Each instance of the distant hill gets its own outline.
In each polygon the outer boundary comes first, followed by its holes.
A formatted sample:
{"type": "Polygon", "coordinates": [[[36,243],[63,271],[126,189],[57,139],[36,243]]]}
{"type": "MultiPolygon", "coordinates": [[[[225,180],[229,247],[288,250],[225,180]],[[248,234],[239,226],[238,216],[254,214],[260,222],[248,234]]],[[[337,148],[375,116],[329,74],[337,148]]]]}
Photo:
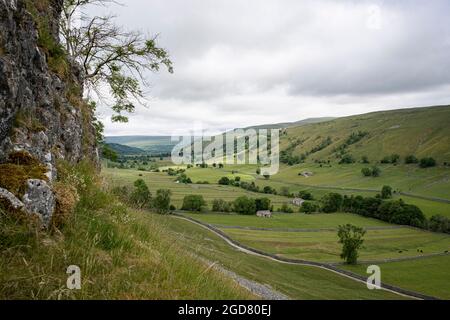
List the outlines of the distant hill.
{"type": "Polygon", "coordinates": [[[115,151],[120,154],[125,155],[137,155],[146,153],[145,151],[139,148],[127,146],[125,145],[114,143],[107,143],[108,146],[115,151]]]}
{"type": "Polygon", "coordinates": [[[111,136],[105,138],[106,143],[111,144],[117,144],[140,149],[141,150],[149,154],[154,154],[156,155],[161,154],[170,153],[177,142],[172,142],[170,136],[111,136]]]}
{"type": "Polygon", "coordinates": [[[278,128],[283,129],[285,128],[296,127],[308,124],[319,123],[329,121],[336,119],[337,118],[331,117],[322,117],[318,118],[310,118],[294,122],[290,122],[271,124],[267,124],[252,126],[245,128],[246,129],[274,129],[278,128]]]}
{"type": "Polygon", "coordinates": [[[356,160],[360,160],[362,156],[366,156],[372,161],[379,161],[385,156],[396,154],[401,156],[414,155],[419,158],[431,156],[441,162],[445,161],[450,162],[450,106],[434,106],[436,107],[415,108],[376,112],[340,118],[330,121],[287,128],[280,140],[280,149],[289,151],[294,155],[308,154],[306,161],[323,160],[337,161],[344,154],[351,154],[356,160]],[[361,137],[349,139],[350,135],[361,133],[361,137]]]}

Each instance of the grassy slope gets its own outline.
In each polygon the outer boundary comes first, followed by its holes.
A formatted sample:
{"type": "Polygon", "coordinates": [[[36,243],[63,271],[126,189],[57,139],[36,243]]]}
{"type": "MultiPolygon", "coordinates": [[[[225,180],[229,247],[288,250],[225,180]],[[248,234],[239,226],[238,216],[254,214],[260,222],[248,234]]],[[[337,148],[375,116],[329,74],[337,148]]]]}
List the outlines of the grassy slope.
{"type": "Polygon", "coordinates": [[[304,143],[296,148],[296,153],[300,154],[311,149],[319,144],[321,140],[329,136],[333,139],[333,144],[323,150],[311,155],[310,159],[334,160],[333,149],[341,145],[352,132],[363,131],[369,132],[369,136],[349,148],[348,151],[356,157],[367,156],[372,160],[379,160],[384,156],[396,153],[402,156],[414,154],[418,157],[432,156],[441,161],[450,161],[450,128],[448,124],[450,117],[450,106],[440,107],[418,108],[378,112],[342,118],[327,122],[302,126],[295,128],[289,128],[287,136],[282,138],[282,148],[288,146],[290,138],[296,138],[307,139],[304,143]]]}
{"type": "MultiPolygon", "coordinates": [[[[412,261],[394,262],[380,264],[382,281],[408,289],[413,290],[444,299],[450,299],[450,255],[435,257],[412,261]]],[[[355,266],[345,266],[345,269],[364,275],[366,271],[367,265],[359,265],[355,266]]]]}
{"type": "Polygon", "coordinates": [[[21,222],[10,215],[0,214],[0,299],[243,299],[256,298],[227,277],[195,258],[180,245],[179,237],[158,220],[149,219],[149,213],[128,211],[106,194],[96,189],[90,189],[77,206],[75,213],[60,231],[42,232],[35,226],[21,222]],[[82,290],[67,290],[66,285],[67,275],[66,270],[69,265],[78,265],[81,269],[82,290]]]}
{"type": "Polygon", "coordinates": [[[155,218],[166,221],[167,227],[178,234],[181,243],[188,251],[195,252],[199,255],[222,264],[227,268],[243,276],[261,283],[265,283],[295,299],[400,299],[403,297],[383,291],[372,291],[367,289],[365,285],[327,271],[312,267],[283,264],[243,253],[231,247],[213,233],[189,222],[172,217],[165,217],[155,216],[155,218]]]}

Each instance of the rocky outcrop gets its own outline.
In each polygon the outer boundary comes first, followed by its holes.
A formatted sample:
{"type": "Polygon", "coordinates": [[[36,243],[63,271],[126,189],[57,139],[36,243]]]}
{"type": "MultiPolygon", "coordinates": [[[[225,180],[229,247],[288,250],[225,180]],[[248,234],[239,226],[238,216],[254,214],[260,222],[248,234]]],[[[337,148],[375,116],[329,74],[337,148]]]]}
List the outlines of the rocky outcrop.
{"type": "MultiPolygon", "coordinates": [[[[50,184],[57,178],[56,159],[64,159],[71,163],[76,163],[86,158],[97,161],[98,157],[95,139],[95,130],[91,123],[92,112],[82,98],[83,86],[83,76],[80,68],[66,56],[59,43],[59,19],[63,0],[32,1],[26,0],[0,0],[0,164],[7,164],[12,153],[25,152],[42,164],[47,168],[46,179],[29,179],[24,182],[26,192],[20,195],[26,211],[32,214],[38,214],[47,226],[54,210],[54,199],[50,184]]],[[[0,187],[2,187],[2,177],[0,177],[0,187]]]]}

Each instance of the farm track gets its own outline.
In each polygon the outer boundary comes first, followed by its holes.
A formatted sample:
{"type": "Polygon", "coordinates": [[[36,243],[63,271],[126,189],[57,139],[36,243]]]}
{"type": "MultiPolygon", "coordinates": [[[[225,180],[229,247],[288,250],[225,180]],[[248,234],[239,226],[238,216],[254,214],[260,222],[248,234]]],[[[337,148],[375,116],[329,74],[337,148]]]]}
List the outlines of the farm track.
{"type": "MultiPolygon", "coordinates": [[[[244,253],[265,258],[277,262],[286,264],[308,266],[320,268],[343,276],[355,281],[366,284],[366,278],[358,274],[346,270],[338,269],[335,265],[305,260],[293,259],[276,256],[253,248],[248,247],[231,238],[220,230],[213,226],[180,214],[174,213],[173,215],[175,218],[184,220],[198,225],[214,233],[221,238],[231,246],[244,253]]],[[[438,298],[426,295],[387,284],[381,282],[381,289],[406,297],[414,299],[429,300],[439,300],[438,298]]]]}

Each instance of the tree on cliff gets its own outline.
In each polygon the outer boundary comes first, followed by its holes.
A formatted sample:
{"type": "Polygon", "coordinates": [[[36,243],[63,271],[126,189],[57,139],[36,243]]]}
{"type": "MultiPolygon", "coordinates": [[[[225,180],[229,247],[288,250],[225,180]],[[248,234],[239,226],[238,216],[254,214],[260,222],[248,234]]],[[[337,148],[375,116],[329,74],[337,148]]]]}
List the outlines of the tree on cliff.
{"type": "Polygon", "coordinates": [[[145,105],[145,94],[141,87],[147,86],[145,75],[146,71],[154,72],[158,71],[161,65],[166,66],[169,72],[173,72],[172,63],[166,50],[157,46],[156,37],[148,38],[136,31],[126,31],[114,23],[114,16],[91,16],[86,12],[89,6],[98,5],[119,4],[113,0],[64,0],[63,10],[60,28],[63,42],[67,51],[83,68],[85,75],[85,86],[87,90],[95,92],[98,97],[102,98],[105,94],[100,90],[106,86],[114,101],[111,106],[115,113],[112,117],[113,122],[127,122],[128,118],[122,112],[133,113],[136,104],[145,105]]]}

